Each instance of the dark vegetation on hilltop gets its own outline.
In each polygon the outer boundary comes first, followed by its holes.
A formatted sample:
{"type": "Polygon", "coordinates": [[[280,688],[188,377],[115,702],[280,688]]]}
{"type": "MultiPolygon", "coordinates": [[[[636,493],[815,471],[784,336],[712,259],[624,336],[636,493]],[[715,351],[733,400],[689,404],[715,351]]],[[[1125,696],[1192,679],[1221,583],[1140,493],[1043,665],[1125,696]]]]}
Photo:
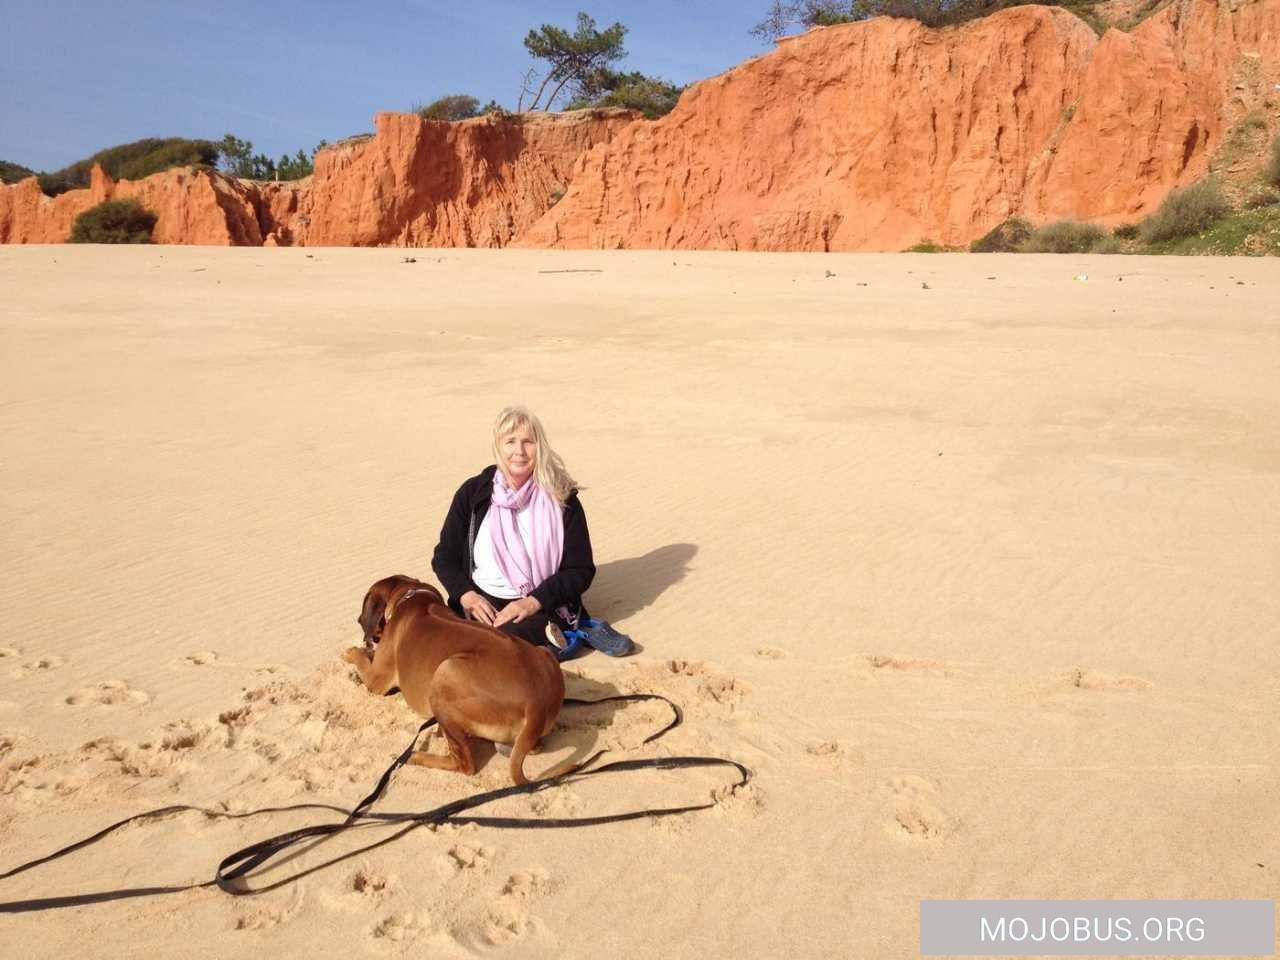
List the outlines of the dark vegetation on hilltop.
{"type": "Polygon", "coordinates": [[[32,176],[36,176],[36,172],[30,169],[20,165],[6,161],[0,161],[0,183],[15,183],[32,176]]]}
{"type": "Polygon", "coordinates": [[[425,120],[455,122],[478,117],[483,113],[478,98],[464,94],[448,94],[424,106],[416,105],[411,110],[425,120]]]}
{"type": "Polygon", "coordinates": [[[55,196],[69,190],[87,187],[90,181],[90,171],[96,162],[114,179],[139,179],[175,166],[194,165],[212,167],[218,160],[218,148],[214,143],[204,140],[146,138],[135,142],[107,148],[53,173],[42,173],[38,175],[41,188],[46,195],[55,196]]]}
{"type": "Polygon", "coordinates": [[[40,173],[13,163],[0,162],[0,179],[7,183],[13,183],[30,176],[36,176],[43,192],[50,197],[89,186],[92,167],[99,163],[114,180],[138,180],[174,167],[216,168],[220,166],[233,176],[263,180],[272,179],[289,180],[309,175],[312,171],[312,158],[301,150],[293,157],[285,156],[276,162],[263,155],[253,155],[253,143],[227,135],[220,141],[177,138],[148,138],[107,148],[55,172],[40,173]]]}
{"type": "MultiPolygon", "coordinates": [[[[794,28],[809,29],[814,27],[861,21],[881,16],[911,19],[931,27],[948,26],[982,18],[1007,8],[1034,3],[1065,8],[1082,19],[1100,35],[1108,25],[1095,9],[1103,0],[772,0],[762,21],[752,28],[750,33],[765,42],[773,42],[786,35],[794,28]]],[[[1163,0],[1149,0],[1142,10],[1149,15],[1163,0]]]]}

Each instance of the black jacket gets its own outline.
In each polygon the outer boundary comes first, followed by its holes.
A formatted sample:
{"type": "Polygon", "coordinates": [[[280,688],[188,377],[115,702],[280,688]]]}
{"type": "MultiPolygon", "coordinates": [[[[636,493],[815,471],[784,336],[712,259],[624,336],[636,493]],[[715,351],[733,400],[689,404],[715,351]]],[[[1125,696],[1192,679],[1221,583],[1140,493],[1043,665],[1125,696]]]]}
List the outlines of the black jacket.
{"type": "MultiPolygon", "coordinates": [[[[475,537],[489,508],[496,465],[489,465],[476,476],[465,481],[455,494],[444,522],[432,561],[433,570],[449,596],[449,605],[461,615],[459,599],[466,592],[478,589],[472,579],[475,537]]],[[[585,515],[575,490],[565,502],[563,555],[559,570],[531,592],[550,616],[562,605],[574,611],[581,609],[581,598],[590,585],[595,573],[592,550],[585,515]]]]}

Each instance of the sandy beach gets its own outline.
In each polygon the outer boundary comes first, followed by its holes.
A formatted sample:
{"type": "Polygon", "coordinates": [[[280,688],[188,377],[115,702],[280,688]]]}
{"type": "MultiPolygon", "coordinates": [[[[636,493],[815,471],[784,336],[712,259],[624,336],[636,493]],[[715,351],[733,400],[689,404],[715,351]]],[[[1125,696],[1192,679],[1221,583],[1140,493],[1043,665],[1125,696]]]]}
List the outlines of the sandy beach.
{"type": "MultiPolygon", "coordinates": [[[[427,829],[276,891],[237,899],[212,889],[3,917],[0,939],[29,957],[235,957],[266,948],[282,955],[914,958],[922,898],[1280,898],[1280,274],[1273,260],[1062,256],[744,254],[528,250],[0,246],[0,501],[4,518],[0,596],[0,873],[138,811],[180,802],[236,810],[303,802],[354,805],[419,723],[399,697],[371,698],[338,656],[361,638],[355,620],[368,584],[394,572],[431,579],[430,556],[453,490],[490,461],[488,429],[501,406],[528,403],[580,483],[599,570],[586,602],[640,645],[630,659],[592,654],[565,665],[570,696],[655,691],[682,705],[685,724],[652,746],[640,743],[667,715],[654,704],[565,715],[531,773],[592,746],[615,758],[692,754],[731,757],[752,769],[750,785],[730,792],[723,770],[655,771],[585,781],[494,804],[486,815],[566,817],[718,801],[703,813],[570,830],[427,829]]],[[[0,901],[206,881],[231,850],[323,817],[312,812],[224,822],[189,813],[127,828],[68,858],[0,882],[0,901]]],[[[485,744],[475,778],[412,767],[397,775],[381,809],[419,811],[510,780],[485,744]]],[[[264,875],[263,883],[321,859],[315,853],[264,875]]],[[[378,838],[374,827],[325,855],[378,838]]]]}

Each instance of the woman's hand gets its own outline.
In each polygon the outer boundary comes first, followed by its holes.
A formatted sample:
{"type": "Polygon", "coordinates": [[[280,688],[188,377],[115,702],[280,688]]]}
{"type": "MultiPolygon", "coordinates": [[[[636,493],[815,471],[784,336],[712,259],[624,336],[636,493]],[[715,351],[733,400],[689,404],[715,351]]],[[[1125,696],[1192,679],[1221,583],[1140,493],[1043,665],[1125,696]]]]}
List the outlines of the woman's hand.
{"type": "Polygon", "coordinates": [[[499,627],[508,622],[518,623],[540,610],[541,606],[540,602],[532,596],[529,596],[513,601],[502,608],[492,622],[492,626],[499,627]]]}
{"type": "Polygon", "coordinates": [[[470,618],[490,626],[495,626],[495,618],[498,614],[489,601],[476,591],[468,591],[459,598],[459,604],[470,618]]]}

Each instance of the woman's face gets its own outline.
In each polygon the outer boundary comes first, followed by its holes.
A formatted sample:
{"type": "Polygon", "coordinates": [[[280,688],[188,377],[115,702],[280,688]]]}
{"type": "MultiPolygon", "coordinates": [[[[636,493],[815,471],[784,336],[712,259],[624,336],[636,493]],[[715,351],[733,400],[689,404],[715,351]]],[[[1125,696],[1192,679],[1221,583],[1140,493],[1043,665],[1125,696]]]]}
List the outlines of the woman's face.
{"type": "Polygon", "coordinates": [[[514,489],[520,488],[533,473],[536,466],[536,443],[528,427],[519,427],[514,431],[500,437],[498,447],[501,461],[500,465],[510,487],[514,489]]]}

